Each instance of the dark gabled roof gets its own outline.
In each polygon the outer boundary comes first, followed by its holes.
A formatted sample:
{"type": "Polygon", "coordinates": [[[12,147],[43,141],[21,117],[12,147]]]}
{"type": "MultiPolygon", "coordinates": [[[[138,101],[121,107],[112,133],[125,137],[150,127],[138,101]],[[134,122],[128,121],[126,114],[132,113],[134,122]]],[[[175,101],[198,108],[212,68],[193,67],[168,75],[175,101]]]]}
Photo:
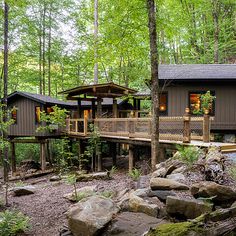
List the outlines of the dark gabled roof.
{"type": "Polygon", "coordinates": [[[161,64],[160,66],[159,64],[159,79],[162,80],[190,80],[198,79],[209,80],[207,79],[214,80],[221,80],[223,79],[236,80],[236,64],[185,64],[169,65],[165,65],[161,64]]]}
{"type": "MultiPolygon", "coordinates": [[[[25,97],[42,104],[59,105],[67,107],[76,108],[77,106],[77,101],[65,101],[59,100],[55,98],[49,96],[38,94],[30,93],[28,92],[16,91],[14,92],[8,96],[8,102],[9,102],[19,96],[25,97]]],[[[104,98],[102,104],[103,105],[112,105],[113,103],[113,99],[111,98],[104,98]]],[[[81,104],[83,106],[91,106],[91,102],[89,101],[82,101],[81,104]]],[[[118,105],[120,105],[123,101],[124,100],[118,99],[117,100],[118,105]]]]}
{"type": "Polygon", "coordinates": [[[76,102],[67,102],[60,100],[57,99],[49,96],[38,94],[26,92],[18,91],[16,91],[14,92],[8,96],[8,100],[9,102],[16,97],[19,96],[25,97],[37,102],[44,104],[58,105],[65,106],[76,106],[76,102]]]}

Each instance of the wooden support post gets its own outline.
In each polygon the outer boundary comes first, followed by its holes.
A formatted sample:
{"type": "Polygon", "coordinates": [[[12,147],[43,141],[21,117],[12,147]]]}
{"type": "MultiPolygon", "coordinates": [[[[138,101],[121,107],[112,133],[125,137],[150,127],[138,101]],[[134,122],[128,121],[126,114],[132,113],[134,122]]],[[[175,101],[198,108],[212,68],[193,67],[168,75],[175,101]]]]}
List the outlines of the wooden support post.
{"type": "Polygon", "coordinates": [[[134,146],[133,145],[129,145],[129,171],[130,173],[133,169],[134,165],[134,146]]]}
{"type": "Polygon", "coordinates": [[[15,147],[15,143],[11,142],[10,145],[11,143],[11,162],[12,170],[12,174],[13,176],[16,171],[16,162],[15,147]]]}
{"type": "Polygon", "coordinates": [[[81,113],[82,113],[81,109],[82,111],[81,106],[81,100],[79,97],[78,102],[78,109],[77,107],[78,114],[78,118],[81,118],[81,113]]]}
{"type": "Polygon", "coordinates": [[[40,142],[40,156],[41,170],[44,171],[46,170],[46,162],[45,147],[45,141],[41,141],[43,142],[40,142]]]}
{"type": "Polygon", "coordinates": [[[113,113],[113,118],[117,118],[118,117],[118,113],[117,100],[115,99],[113,99],[113,106],[112,107],[113,111],[112,109],[113,113]]]}
{"type": "Polygon", "coordinates": [[[98,172],[102,171],[102,161],[101,150],[98,150],[97,157],[97,163],[98,161],[97,166],[97,170],[98,172]]]}
{"type": "Polygon", "coordinates": [[[84,112],[84,135],[86,136],[88,132],[88,112],[86,109],[84,112]]]}
{"type": "Polygon", "coordinates": [[[92,119],[95,119],[96,114],[95,109],[95,99],[92,99],[92,119]]]}
{"type": "MultiPolygon", "coordinates": [[[[131,138],[134,137],[135,129],[135,124],[134,120],[130,119],[129,120],[129,131],[128,129],[129,133],[129,137],[131,138]]],[[[131,114],[131,118],[134,118],[134,113],[132,110],[131,114]]]]}
{"type": "Polygon", "coordinates": [[[191,136],[190,121],[191,119],[190,110],[191,109],[187,108],[186,107],[185,112],[183,119],[184,120],[183,131],[183,143],[190,143],[191,141],[191,136]]]}
{"type": "MultiPolygon", "coordinates": [[[[139,98],[137,101],[137,108],[139,112],[140,110],[141,112],[141,100],[139,98]]],[[[138,112],[137,115],[137,117],[140,117],[140,113],[138,112]]]]}
{"type": "Polygon", "coordinates": [[[117,162],[116,163],[117,157],[116,143],[112,143],[114,142],[110,143],[110,153],[112,156],[112,165],[115,166],[116,166],[117,162]]]}
{"type": "Polygon", "coordinates": [[[203,125],[203,142],[210,142],[210,116],[208,114],[204,114],[203,125]]]}
{"type": "Polygon", "coordinates": [[[97,118],[101,118],[102,116],[102,99],[101,98],[97,98],[97,118]]]}

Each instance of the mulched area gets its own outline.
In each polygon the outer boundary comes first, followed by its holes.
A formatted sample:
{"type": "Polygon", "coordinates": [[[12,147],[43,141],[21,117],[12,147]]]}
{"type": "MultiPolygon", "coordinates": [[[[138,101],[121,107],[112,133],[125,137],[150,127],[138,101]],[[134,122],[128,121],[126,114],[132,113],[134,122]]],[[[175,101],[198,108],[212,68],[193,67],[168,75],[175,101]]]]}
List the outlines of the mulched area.
{"type": "MultiPolygon", "coordinates": [[[[49,179],[51,175],[46,176],[35,179],[30,179],[24,182],[25,185],[32,184],[37,187],[37,191],[34,194],[26,196],[14,197],[11,193],[9,197],[10,209],[16,209],[27,215],[30,219],[31,228],[24,234],[29,236],[33,235],[38,236],[58,236],[62,228],[67,225],[66,215],[65,214],[69,207],[74,204],[63,198],[64,195],[73,191],[73,187],[67,184],[63,181],[57,182],[50,182],[49,179]]],[[[95,180],[87,182],[80,182],[75,185],[79,188],[86,186],[97,185],[100,192],[101,191],[119,191],[133,186],[133,181],[128,177],[127,172],[120,172],[115,174],[111,180],[95,180]]],[[[1,188],[0,193],[1,198],[3,198],[3,193],[1,188]]],[[[15,183],[10,183],[13,185],[15,183]]]]}

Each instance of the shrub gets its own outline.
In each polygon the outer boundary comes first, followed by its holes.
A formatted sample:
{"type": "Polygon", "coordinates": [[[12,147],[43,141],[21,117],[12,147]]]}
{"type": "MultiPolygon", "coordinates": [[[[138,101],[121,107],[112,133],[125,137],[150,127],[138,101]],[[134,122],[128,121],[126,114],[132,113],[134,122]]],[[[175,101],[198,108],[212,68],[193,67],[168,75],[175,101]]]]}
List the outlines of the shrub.
{"type": "Polygon", "coordinates": [[[106,198],[112,198],[114,194],[112,191],[106,191],[108,190],[101,192],[100,195],[106,198]]]}
{"type": "Polygon", "coordinates": [[[134,168],[133,170],[129,172],[129,176],[135,181],[137,181],[141,175],[141,171],[138,169],[134,168]]]}
{"type": "Polygon", "coordinates": [[[7,236],[15,235],[18,233],[23,232],[29,228],[29,218],[24,215],[20,212],[6,210],[6,211],[0,213],[0,235],[7,236]]]}
{"type": "Polygon", "coordinates": [[[179,159],[189,166],[191,166],[203,155],[203,151],[199,148],[194,146],[190,146],[186,147],[182,146],[178,146],[177,148],[178,152],[177,158],[179,159]]]}

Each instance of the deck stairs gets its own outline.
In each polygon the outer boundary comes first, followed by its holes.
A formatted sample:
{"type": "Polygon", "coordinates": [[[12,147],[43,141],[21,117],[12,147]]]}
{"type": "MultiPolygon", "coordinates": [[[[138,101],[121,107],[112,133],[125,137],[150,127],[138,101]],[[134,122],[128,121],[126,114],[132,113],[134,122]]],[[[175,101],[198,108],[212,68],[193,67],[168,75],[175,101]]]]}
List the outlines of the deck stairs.
{"type": "Polygon", "coordinates": [[[221,149],[222,153],[236,153],[236,143],[231,143],[233,144],[229,144],[227,145],[221,146],[221,149]]]}

